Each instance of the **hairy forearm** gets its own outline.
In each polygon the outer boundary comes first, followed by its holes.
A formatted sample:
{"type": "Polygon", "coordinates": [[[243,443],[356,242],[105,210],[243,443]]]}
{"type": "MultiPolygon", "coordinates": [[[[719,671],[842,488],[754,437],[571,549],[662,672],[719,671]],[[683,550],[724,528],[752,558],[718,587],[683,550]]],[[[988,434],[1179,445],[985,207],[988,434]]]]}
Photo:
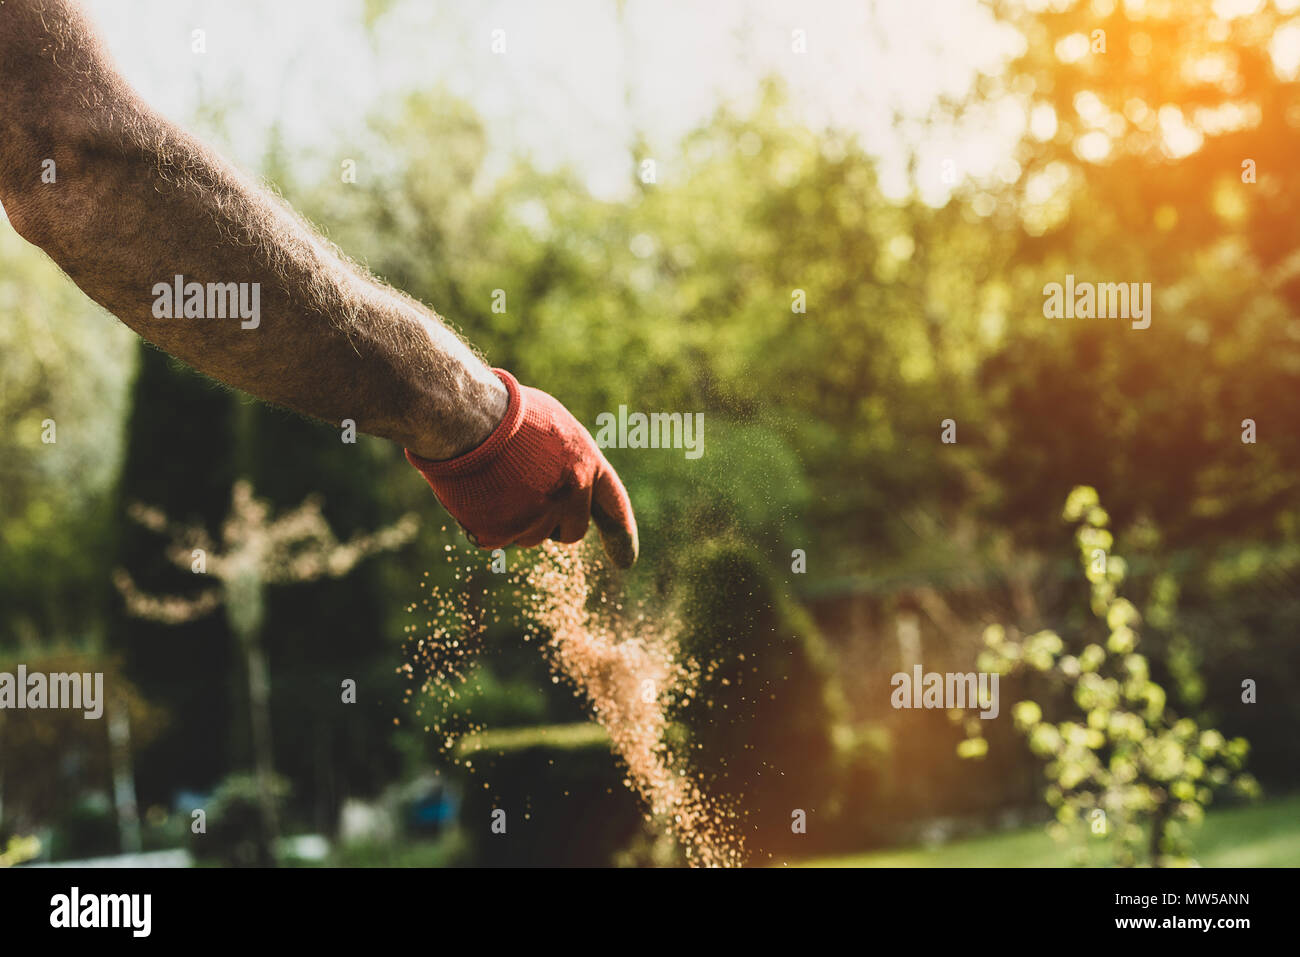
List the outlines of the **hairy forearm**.
{"type": "Polygon", "coordinates": [[[0,9],[0,199],[18,231],[42,248],[91,297],[144,337],[212,377],[262,398],[334,423],[351,418],[360,430],[392,439],[428,458],[451,458],[481,443],[505,412],[506,398],[502,383],[435,314],[363,273],[269,193],[243,177],[206,147],[153,112],[121,80],[76,6],[64,0],[2,0],[0,9]],[[209,297],[186,318],[185,302],[197,290],[190,283],[242,286],[245,307],[256,301],[257,315],[208,316],[209,297]],[[181,302],[171,295],[177,276],[183,277],[181,302]]]}

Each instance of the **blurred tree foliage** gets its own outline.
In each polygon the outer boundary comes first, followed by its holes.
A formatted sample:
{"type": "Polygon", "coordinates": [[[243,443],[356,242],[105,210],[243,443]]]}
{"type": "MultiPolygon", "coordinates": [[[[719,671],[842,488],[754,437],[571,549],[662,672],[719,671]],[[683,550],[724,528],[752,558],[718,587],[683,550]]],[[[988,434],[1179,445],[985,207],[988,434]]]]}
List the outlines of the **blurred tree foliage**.
{"type": "MultiPolygon", "coordinates": [[[[1300,143],[1296,16],[1277,3],[1231,7],[1206,0],[1136,4],[1076,0],[1049,4],[996,3],[997,14],[1025,37],[1021,52],[1000,75],[983,78],[971,102],[1007,97],[1022,106],[1026,129],[1012,161],[1012,183],[965,184],[955,202],[979,212],[984,230],[1004,239],[995,272],[1014,306],[998,349],[983,364],[978,381],[987,405],[981,481],[988,523],[1011,530],[1020,546],[1050,552],[1054,504],[1078,482],[1094,486],[1106,502],[1123,549],[1133,558],[1127,584],[1134,602],[1147,610],[1155,673],[1174,682],[1188,705],[1205,706],[1227,733],[1249,735],[1260,774],[1287,787],[1300,781],[1296,736],[1275,733],[1300,722],[1300,700],[1288,693],[1256,708],[1240,706],[1240,679],[1264,672],[1288,689],[1300,682],[1300,648],[1284,637],[1300,623],[1300,443],[1295,425],[1300,416],[1300,290],[1293,227],[1300,195],[1288,187],[1287,163],[1300,143]],[[1043,320],[1041,287],[1070,273],[1080,280],[1152,282],[1155,310],[1150,328],[1139,331],[1118,320],[1043,320]],[[1257,443],[1242,442],[1248,419],[1255,424],[1257,443]]],[[[1088,609],[1075,602],[1069,620],[1079,625],[1088,609]]]]}
{"type": "Polygon", "coordinates": [[[912,260],[917,219],[939,234],[954,216],[915,203],[899,209],[880,194],[871,158],[849,142],[823,141],[795,125],[773,84],[755,117],[724,113],[684,142],[674,182],[644,187],[627,203],[595,200],[568,172],[542,174],[522,164],[490,185],[477,180],[485,148],[483,129],[464,107],[434,94],[413,95],[389,118],[375,121],[375,141],[385,145],[351,187],[328,183],[290,197],[373,271],[448,315],[493,361],[558,394],[590,428],[603,410],[686,410],[705,413],[704,458],[608,450],[625,474],[643,520],[647,553],[671,561],[673,550],[700,536],[738,529],[774,548],[816,537],[822,568],[856,567],[866,553],[888,550],[901,502],[944,498],[956,481],[945,457],[905,455],[905,447],[937,433],[939,419],[959,412],[949,373],[964,366],[971,285],[960,281],[929,291],[925,267],[912,260]],[[792,312],[792,293],[806,292],[808,313],[792,312]],[[506,313],[491,311],[496,289],[505,291],[506,313]],[[912,319],[928,307],[937,311],[920,325],[912,319]]]}
{"type": "Polygon", "coordinates": [[[0,639],[0,646],[29,645],[52,636],[86,642],[95,628],[105,593],[102,559],[108,516],[106,495],[121,456],[120,424],[127,407],[124,386],[132,372],[133,336],[83,296],[49,260],[6,228],[0,235],[0,435],[0,639]]]}
{"type": "Polygon", "coordinates": [[[0,710],[0,744],[3,748],[3,762],[0,766],[0,795],[3,799],[4,820],[0,822],[0,843],[15,832],[28,835],[51,822],[67,824],[87,818],[83,812],[91,805],[103,805],[102,820],[106,823],[108,851],[117,850],[117,821],[108,797],[113,791],[114,762],[125,756],[115,752],[108,733],[112,710],[124,709],[129,716],[133,744],[147,747],[164,727],[165,716],[128,678],[119,659],[68,648],[51,647],[38,652],[0,653],[0,672],[15,675],[20,664],[26,666],[29,674],[102,674],[101,719],[87,720],[85,709],[0,710]]]}

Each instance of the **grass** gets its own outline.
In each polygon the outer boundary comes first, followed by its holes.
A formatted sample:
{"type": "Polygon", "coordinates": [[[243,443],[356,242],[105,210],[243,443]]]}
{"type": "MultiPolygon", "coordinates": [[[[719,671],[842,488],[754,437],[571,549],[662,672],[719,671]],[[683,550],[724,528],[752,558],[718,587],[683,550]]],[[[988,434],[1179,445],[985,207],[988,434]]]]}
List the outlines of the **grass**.
{"type": "MultiPolygon", "coordinates": [[[[1300,794],[1241,807],[1209,811],[1204,826],[1193,833],[1193,858],[1204,867],[1300,867],[1300,794]]],[[[1006,867],[1058,867],[1067,865],[1066,849],[1052,840],[1041,825],[961,840],[937,847],[910,847],[801,861],[797,866],[847,868],[1006,867]]],[[[331,866],[445,867],[465,863],[462,837],[454,832],[441,838],[408,840],[392,844],[365,844],[336,849],[327,864],[331,866]]],[[[552,728],[538,743],[588,746],[590,733],[575,728],[552,728]]],[[[529,744],[533,741],[487,740],[479,744],[492,746],[529,744]]]]}
{"type": "MultiPolygon", "coordinates": [[[[1193,858],[1204,867],[1300,867],[1300,794],[1248,806],[1208,812],[1203,826],[1193,833],[1193,858]]],[[[1052,840],[1040,826],[1030,828],[963,840],[932,848],[915,847],[817,859],[799,863],[806,867],[955,867],[1066,867],[1066,849],[1052,840]]]]}

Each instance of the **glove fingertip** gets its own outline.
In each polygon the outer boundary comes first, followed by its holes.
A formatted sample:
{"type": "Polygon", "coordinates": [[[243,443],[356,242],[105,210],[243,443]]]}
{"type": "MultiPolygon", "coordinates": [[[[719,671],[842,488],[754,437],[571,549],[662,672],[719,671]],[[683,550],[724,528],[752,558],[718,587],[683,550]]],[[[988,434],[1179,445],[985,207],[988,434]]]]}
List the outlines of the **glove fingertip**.
{"type": "Polygon", "coordinates": [[[625,488],[612,468],[606,468],[597,479],[592,507],[592,517],[600,534],[607,555],[619,568],[628,569],[635,563],[639,555],[639,538],[637,526],[630,500],[625,488]]]}

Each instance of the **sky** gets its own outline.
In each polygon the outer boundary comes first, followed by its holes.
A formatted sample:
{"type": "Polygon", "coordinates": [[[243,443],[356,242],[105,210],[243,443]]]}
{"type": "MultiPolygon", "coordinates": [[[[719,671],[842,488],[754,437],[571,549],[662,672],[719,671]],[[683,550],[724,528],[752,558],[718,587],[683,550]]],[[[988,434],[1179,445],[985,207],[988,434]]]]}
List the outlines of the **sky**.
{"type": "MultiPolygon", "coordinates": [[[[852,130],[881,161],[884,187],[895,196],[907,192],[906,151],[892,117],[923,118],[939,96],[960,96],[977,70],[996,70],[1018,39],[994,24],[978,0],[708,0],[552,0],[546,3],[500,0],[84,0],[128,80],[163,114],[204,134],[196,119],[204,102],[228,104],[232,160],[255,169],[277,117],[289,146],[304,156],[360,135],[367,114],[412,87],[443,85],[470,102],[487,122],[491,147],[488,171],[505,169],[512,154],[528,154],[541,168],[572,165],[596,194],[614,199],[632,189],[628,144],[640,129],[654,150],[671,151],[676,141],[726,102],[741,107],[753,102],[762,77],[777,74],[787,82],[795,114],[807,127],[852,130]],[[366,9],[386,8],[371,32],[363,27],[366,9]],[[195,30],[202,30],[205,52],[194,52],[195,30]]],[[[1022,128],[1019,113],[1008,109],[980,129],[926,135],[919,144],[921,195],[940,202],[952,177],[941,175],[946,160],[963,175],[992,176],[1022,128]]]]}

